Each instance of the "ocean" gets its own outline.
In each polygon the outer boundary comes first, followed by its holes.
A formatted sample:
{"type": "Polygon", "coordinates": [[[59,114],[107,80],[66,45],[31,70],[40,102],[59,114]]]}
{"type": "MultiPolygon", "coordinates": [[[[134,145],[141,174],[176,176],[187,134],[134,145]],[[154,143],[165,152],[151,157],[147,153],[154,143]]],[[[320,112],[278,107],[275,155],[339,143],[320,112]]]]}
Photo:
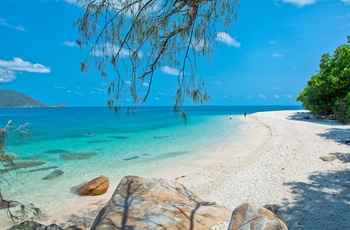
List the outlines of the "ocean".
{"type": "MultiPolygon", "coordinates": [[[[304,108],[300,106],[205,106],[201,107],[184,107],[187,117],[186,123],[179,114],[174,114],[172,107],[139,107],[134,115],[123,110],[117,113],[105,107],[75,107],[53,108],[0,108],[0,127],[4,127],[10,119],[16,126],[28,123],[26,127],[30,130],[32,137],[24,137],[22,142],[15,133],[11,135],[6,146],[7,151],[15,153],[19,158],[15,162],[17,167],[8,166],[6,172],[4,165],[0,165],[0,189],[4,198],[16,200],[24,204],[33,203],[44,212],[51,212],[78,198],[73,189],[81,184],[101,175],[107,176],[115,188],[116,184],[126,175],[137,175],[142,176],[145,172],[165,167],[169,164],[176,162],[181,163],[182,159],[220,142],[226,137],[233,134],[242,121],[237,118],[246,112],[248,116],[254,112],[284,110],[299,110],[304,108]]],[[[0,216],[5,216],[5,210],[0,210],[0,216]]]]}

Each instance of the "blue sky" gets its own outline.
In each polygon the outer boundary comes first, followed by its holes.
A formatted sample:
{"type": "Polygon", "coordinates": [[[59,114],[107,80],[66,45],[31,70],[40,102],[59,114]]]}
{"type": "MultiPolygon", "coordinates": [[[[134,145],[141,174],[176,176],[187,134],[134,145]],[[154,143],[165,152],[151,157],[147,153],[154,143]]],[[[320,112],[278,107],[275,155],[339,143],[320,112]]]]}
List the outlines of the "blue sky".
{"type": "MultiPolygon", "coordinates": [[[[238,9],[238,22],[233,24],[228,34],[222,32],[220,44],[209,57],[199,61],[198,66],[206,84],[207,91],[213,97],[207,105],[300,105],[295,99],[305,86],[310,77],[317,72],[322,53],[332,53],[338,46],[347,42],[347,38],[350,34],[350,0],[241,0],[238,9]]],[[[106,91],[111,79],[102,79],[97,71],[92,70],[87,73],[80,72],[80,64],[87,54],[75,45],[75,41],[79,38],[77,29],[73,24],[84,12],[73,0],[0,0],[0,73],[7,72],[0,77],[0,90],[9,89],[24,93],[47,104],[65,103],[71,106],[105,106],[108,98],[106,91]]],[[[168,79],[174,78],[173,73],[177,71],[168,65],[158,69],[155,75],[156,79],[146,105],[174,105],[171,97],[175,92],[175,87],[167,85],[168,79]]],[[[186,104],[191,105],[191,101],[187,100],[186,104]]]]}

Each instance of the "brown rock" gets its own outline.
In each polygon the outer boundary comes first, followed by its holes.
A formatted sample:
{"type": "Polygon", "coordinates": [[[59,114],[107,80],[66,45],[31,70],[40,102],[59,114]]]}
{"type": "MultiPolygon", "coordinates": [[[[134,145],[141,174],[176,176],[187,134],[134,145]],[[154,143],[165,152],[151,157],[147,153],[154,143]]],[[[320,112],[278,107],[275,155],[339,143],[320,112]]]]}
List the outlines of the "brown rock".
{"type": "Polygon", "coordinates": [[[95,196],[105,194],[109,187],[109,179],[105,176],[101,176],[99,177],[94,179],[87,183],[81,187],[77,189],[77,193],[80,195],[85,196],[95,196]]]}
{"type": "Polygon", "coordinates": [[[207,229],[228,219],[232,211],[228,210],[227,208],[218,206],[213,203],[206,202],[200,199],[178,182],[169,180],[152,178],[148,179],[131,176],[127,176],[122,179],[109,202],[105,206],[99,213],[90,229],[98,230],[117,229],[140,229],[144,230],[163,229],[172,230],[185,229],[198,230],[207,229]]]}
{"type": "Polygon", "coordinates": [[[288,229],[286,225],[272,212],[264,208],[260,207],[255,207],[248,203],[243,203],[233,211],[231,220],[229,226],[228,230],[286,230],[288,229]]]}

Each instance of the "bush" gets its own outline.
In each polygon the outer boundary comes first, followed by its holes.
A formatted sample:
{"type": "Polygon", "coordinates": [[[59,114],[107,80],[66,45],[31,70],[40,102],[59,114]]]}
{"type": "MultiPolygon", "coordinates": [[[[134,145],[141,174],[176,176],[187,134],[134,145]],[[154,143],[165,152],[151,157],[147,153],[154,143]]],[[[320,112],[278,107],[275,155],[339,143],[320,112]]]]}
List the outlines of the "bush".
{"type": "Polygon", "coordinates": [[[335,105],[333,109],[334,114],[334,118],[339,121],[345,124],[346,123],[350,122],[350,93],[346,98],[340,99],[335,102],[335,105]]]}

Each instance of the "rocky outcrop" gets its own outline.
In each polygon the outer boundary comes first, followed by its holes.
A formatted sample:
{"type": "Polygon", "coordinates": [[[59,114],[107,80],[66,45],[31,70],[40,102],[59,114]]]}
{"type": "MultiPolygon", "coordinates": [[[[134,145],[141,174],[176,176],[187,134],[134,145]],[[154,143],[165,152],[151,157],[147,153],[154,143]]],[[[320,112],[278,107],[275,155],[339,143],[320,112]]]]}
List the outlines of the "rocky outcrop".
{"type": "Polygon", "coordinates": [[[80,195],[85,196],[95,196],[105,194],[109,187],[109,179],[105,176],[101,176],[99,177],[94,179],[77,189],[77,193],[80,195]]]}
{"type": "Polygon", "coordinates": [[[9,229],[10,230],[86,230],[85,226],[81,224],[69,227],[64,229],[60,227],[55,224],[52,224],[48,226],[43,225],[34,221],[25,221],[20,224],[14,226],[9,229]]]}
{"type": "Polygon", "coordinates": [[[233,211],[231,219],[228,230],[286,230],[288,229],[286,225],[272,212],[264,208],[260,207],[256,207],[249,203],[243,203],[233,211]]]}
{"type": "Polygon", "coordinates": [[[178,182],[161,179],[148,179],[132,176],[127,176],[122,179],[109,202],[105,206],[99,213],[91,228],[95,230],[120,229],[141,229],[145,230],[158,229],[165,229],[169,230],[176,229],[185,229],[198,230],[207,229],[226,220],[230,217],[232,211],[224,207],[218,206],[213,203],[206,202],[200,199],[178,182]]]}

